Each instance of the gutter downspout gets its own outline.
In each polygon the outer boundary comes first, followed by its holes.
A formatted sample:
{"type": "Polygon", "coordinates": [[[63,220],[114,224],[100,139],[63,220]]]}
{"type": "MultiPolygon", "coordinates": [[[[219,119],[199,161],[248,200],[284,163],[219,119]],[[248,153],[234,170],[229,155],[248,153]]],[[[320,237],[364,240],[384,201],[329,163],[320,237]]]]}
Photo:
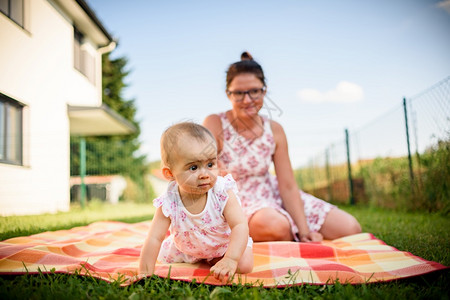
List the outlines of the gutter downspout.
{"type": "Polygon", "coordinates": [[[116,41],[113,40],[107,45],[103,47],[98,48],[97,51],[98,52],[102,55],[106,53],[108,53],[112,51],[116,48],[117,44],[116,41]]]}
{"type": "MultiPolygon", "coordinates": [[[[80,182],[81,180],[80,187],[80,202],[82,209],[84,209],[86,201],[86,186],[84,180],[86,173],[86,144],[85,137],[81,135],[80,140],[80,182]]],[[[115,41],[111,41],[110,43],[103,47],[98,48],[97,51],[101,56],[112,51],[116,48],[117,43],[115,41]]],[[[101,100],[100,98],[101,102],[102,104],[102,98],[101,100]]],[[[101,66],[101,61],[100,64],[101,66]]],[[[101,89],[101,84],[100,87],[101,89]]]]}

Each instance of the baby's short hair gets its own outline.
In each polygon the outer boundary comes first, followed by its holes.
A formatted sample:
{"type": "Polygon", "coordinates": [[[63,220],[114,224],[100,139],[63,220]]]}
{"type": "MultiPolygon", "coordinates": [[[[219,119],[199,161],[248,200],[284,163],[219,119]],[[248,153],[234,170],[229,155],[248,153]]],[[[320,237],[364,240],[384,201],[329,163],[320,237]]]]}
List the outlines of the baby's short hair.
{"type": "Polygon", "coordinates": [[[175,124],[166,129],[162,135],[160,143],[161,149],[161,158],[163,165],[170,166],[171,160],[169,153],[172,151],[174,151],[178,144],[178,140],[180,136],[186,134],[200,141],[207,141],[209,136],[215,144],[215,139],[211,132],[207,128],[203,126],[190,121],[186,121],[175,124]]]}

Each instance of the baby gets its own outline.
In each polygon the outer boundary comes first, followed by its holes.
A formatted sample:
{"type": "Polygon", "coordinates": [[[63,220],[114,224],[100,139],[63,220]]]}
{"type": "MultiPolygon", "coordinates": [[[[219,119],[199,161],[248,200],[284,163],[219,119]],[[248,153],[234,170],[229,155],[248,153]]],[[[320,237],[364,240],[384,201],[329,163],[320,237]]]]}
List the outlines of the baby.
{"type": "Polygon", "coordinates": [[[247,220],[242,210],[238,196],[236,184],[231,175],[218,176],[217,157],[217,148],[215,140],[209,130],[202,126],[191,122],[183,122],[169,127],[163,134],[161,138],[161,156],[163,165],[162,172],[165,178],[170,180],[166,193],[154,200],[153,204],[157,208],[147,237],[141,251],[139,269],[141,275],[153,274],[156,260],[163,263],[177,263],[181,262],[192,263],[205,260],[212,265],[211,272],[214,277],[222,281],[232,277],[236,273],[250,273],[253,267],[252,241],[249,235],[247,220]],[[165,239],[168,228],[171,234],[165,239]]]}

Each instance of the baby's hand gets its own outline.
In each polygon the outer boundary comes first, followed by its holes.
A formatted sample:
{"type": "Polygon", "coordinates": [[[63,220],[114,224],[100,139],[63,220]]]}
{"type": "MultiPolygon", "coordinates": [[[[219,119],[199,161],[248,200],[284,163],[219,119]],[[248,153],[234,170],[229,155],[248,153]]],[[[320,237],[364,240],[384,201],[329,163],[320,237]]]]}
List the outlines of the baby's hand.
{"type": "Polygon", "coordinates": [[[215,278],[223,282],[224,282],[227,276],[228,276],[228,280],[229,279],[233,276],[236,271],[238,262],[230,258],[224,257],[216,263],[210,270],[215,278]]]}
{"type": "Polygon", "coordinates": [[[139,280],[146,278],[152,275],[153,274],[139,273],[140,274],[136,275],[136,279],[139,280]]]}

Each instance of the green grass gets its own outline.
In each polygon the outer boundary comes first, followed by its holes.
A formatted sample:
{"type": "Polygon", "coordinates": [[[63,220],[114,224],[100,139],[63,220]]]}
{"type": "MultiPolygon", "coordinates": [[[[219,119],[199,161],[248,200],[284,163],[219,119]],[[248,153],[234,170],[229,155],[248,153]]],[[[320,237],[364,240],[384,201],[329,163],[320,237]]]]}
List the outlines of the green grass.
{"type": "MultiPolygon", "coordinates": [[[[304,285],[277,289],[273,288],[251,287],[239,285],[221,287],[174,281],[153,276],[126,287],[120,287],[118,283],[109,283],[90,277],[62,274],[48,274],[13,276],[0,276],[0,299],[208,299],[396,299],[449,299],[448,278],[448,270],[393,282],[352,286],[340,284],[325,286],[304,285]]],[[[390,245],[399,249],[445,265],[450,265],[450,239],[449,235],[450,221],[446,216],[438,214],[397,212],[356,206],[342,208],[358,217],[365,232],[370,232],[390,245]]],[[[0,236],[2,240],[10,237],[31,234],[46,230],[66,229],[75,226],[85,225],[97,220],[115,220],[127,222],[136,222],[150,219],[153,213],[152,205],[134,204],[121,204],[117,206],[106,206],[97,204],[84,210],[75,208],[71,212],[52,215],[24,217],[0,217],[0,236]]]]}
{"type": "Polygon", "coordinates": [[[63,229],[69,229],[78,226],[83,226],[91,223],[95,221],[108,220],[112,220],[132,223],[149,220],[153,217],[154,209],[153,205],[149,204],[125,203],[120,203],[117,205],[106,205],[99,202],[94,202],[87,205],[86,209],[82,209],[78,206],[72,206],[70,212],[63,212],[56,214],[48,214],[28,216],[22,216],[0,217],[0,240],[4,240],[13,237],[33,234],[45,231],[51,231],[63,229]]]}

